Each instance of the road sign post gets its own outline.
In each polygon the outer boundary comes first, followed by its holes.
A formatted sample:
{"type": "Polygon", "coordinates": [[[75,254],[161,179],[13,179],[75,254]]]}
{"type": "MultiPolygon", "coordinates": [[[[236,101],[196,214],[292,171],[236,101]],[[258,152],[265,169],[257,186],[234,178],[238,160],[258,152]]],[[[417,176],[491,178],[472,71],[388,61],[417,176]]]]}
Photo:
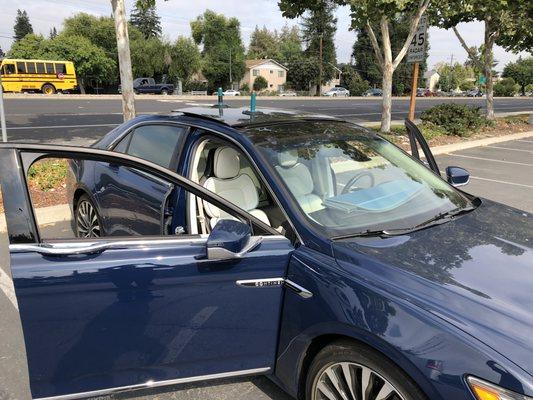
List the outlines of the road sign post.
{"type": "Polygon", "coordinates": [[[418,82],[419,68],[419,63],[424,61],[426,52],[427,32],[427,17],[422,16],[419,23],[418,29],[410,44],[407,54],[407,63],[413,63],[413,71],[408,119],[412,121],[414,120],[418,82]]]}
{"type": "Polygon", "coordinates": [[[1,74],[0,75],[0,121],[2,134],[2,138],[3,142],[7,142],[7,133],[5,116],[3,92],[1,74]]]}

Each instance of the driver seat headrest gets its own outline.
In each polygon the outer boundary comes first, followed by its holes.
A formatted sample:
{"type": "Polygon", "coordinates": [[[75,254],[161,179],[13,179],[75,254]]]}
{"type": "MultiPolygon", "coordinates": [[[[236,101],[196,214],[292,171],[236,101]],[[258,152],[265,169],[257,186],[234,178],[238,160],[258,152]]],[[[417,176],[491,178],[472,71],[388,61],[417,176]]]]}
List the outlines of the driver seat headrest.
{"type": "Polygon", "coordinates": [[[297,150],[289,150],[278,153],[278,161],[280,166],[284,168],[290,168],[297,164],[298,158],[298,154],[297,150]]]}
{"type": "Polygon", "coordinates": [[[234,149],[226,146],[227,147],[220,147],[215,150],[213,158],[213,174],[216,178],[223,179],[229,179],[234,178],[239,175],[240,167],[240,161],[238,152],[234,149]]]}

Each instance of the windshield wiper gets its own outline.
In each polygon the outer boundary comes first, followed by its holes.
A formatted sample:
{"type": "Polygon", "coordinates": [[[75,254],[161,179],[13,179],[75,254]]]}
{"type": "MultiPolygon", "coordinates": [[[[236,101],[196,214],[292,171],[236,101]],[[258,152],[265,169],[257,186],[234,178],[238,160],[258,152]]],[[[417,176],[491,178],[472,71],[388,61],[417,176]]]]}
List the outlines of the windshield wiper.
{"type": "Polygon", "coordinates": [[[458,208],[438,214],[426,221],[413,227],[409,228],[398,229],[368,230],[350,234],[333,237],[332,240],[338,240],[356,237],[387,237],[404,235],[433,225],[439,225],[449,221],[457,216],[474,210],[477,207],[468,207],[466,208],[458,208]]]}

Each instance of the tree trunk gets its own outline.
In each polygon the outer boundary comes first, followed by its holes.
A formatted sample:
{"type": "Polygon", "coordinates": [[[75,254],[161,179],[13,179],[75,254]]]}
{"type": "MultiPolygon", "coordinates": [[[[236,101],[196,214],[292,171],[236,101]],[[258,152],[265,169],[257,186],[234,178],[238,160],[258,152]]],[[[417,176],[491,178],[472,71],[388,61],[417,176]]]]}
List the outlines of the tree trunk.
{"type": "Polygon", "coordinates": [[[486,118],[490,120],[495,120],[494,110],[493,87],[492,65],[493,63],[493,47],[498,33],[498,29],[493,30],[491,16],[487,14],[485,21],[484,46],[484,72],[486,80],[486,118]]]}
{"type": "Polygon", "coordinates": [[[393,72],[393,68],[392,63],[387,63],[383,68],[383,73],[382,88],[383,92],[382,107],[381,125],[380,132],[386,133],[390,131],[391,123],[392,90],[393,72]]]}
{"type": "Polygon", "coordinates": [[[491,120],[495,120],[494,109],[493,86],[492,63],[485,69],[486,83],[486,115],[487,119],[491,120]]]}
{"type": "Polygon", "coordinates": [[[132,68],[131,63],[129,40],[127,23],[124,0],[111,0],[115,24],[120,75],[122,98],[122,104],[124,121],[127,121],[135,117],[135,110],[133,86],[132,68]]]}

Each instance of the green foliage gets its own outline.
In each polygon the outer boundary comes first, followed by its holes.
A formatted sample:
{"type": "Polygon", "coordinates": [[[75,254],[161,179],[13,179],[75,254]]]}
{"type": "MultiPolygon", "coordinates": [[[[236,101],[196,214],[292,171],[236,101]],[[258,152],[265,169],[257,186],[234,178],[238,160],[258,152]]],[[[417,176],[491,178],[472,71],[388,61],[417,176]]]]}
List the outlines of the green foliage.
{"type": "Polygon", "coordinates": [[[529,57],[524,59],[520,57],[516,62],[511,62],[506,65],[503,72],[502,76],[514,79],[515,82],[520,86],[522,94],[525,95],[526,89],[527,86],[533,84],[533,57],[529,57]]]}
{"type": "Polygon", "coordinates": [[[211,85],[216,87],[220,86],[224,87],[228,87],[230,83],[230,56],[231,54],[232,76],[233,81],[238,81],[244,76],[245,66],[244,46],[243,46],[240,34],[240,24],[237,18],[227,18],[223,15],[207,10],[195,20],[190,23],[192,32],[192,37],[197,45],[203,45],[203,73],[211,85]]]}
{"type": "Polygon", "coordinates": [[[54,27],[50,29],[49,35],[49,39],[54,39],[58,34],[56,27],[54,25],[54,27]]]}
{"type": "Polygon", "coordinates": [[[309,10],[304,15],[302,19],[302,39],[306,46],[304,53],[308,58],[315,58],[322,63],[323,69],[322,81],[320,83],[318,75],[315,80],[315,84],[323,84],[331,80],[335,75],[335,71],[334,67],[337,63],[336,58],[335,44],[334,42],[336,30],[337,18],[335,18],[335,12],[336,6],[334,1],[330,0],[317,0],[318,7],[309,10]],[[320,40],[322,37],[322,59],[320,59],[320,40]]]}
{"type": "Polygon", "coordinates": [[[164,74],[168,67],[168,59],[165,59],[165,54],[168,54],[168,48],[158,37],[152,37],[147,39],[130,41],[130,51],[133,75],[135,77],[159,77],[164,74]]]}
{"type": "Polygon", "coordinates": [[[262,76],[257,76],[254,81],[253,86],[253,90],[259,92],[267,88],[268,86],[268,81],[262,76]]]}
{"type": "Polygon", "coordinates": [[[280,61],[280,44],[278,35],[276,31],[269,31],[264,25],[261,30],[256,26],[254,31],[252,33],[247,58],[250,59],[264,59],[271,58],[280,61]]]}
{"type": "Polygon", "coordinates": [[[352,65],[344,65],[341,69],[342,73],[341,78],[341,85],[349,90],[351,96],[360,96],[364,94],[370,87],[368,81],[364,80],[352,65]]]}
{"type": "Polygon", "coordinates": [[[475,76],[472,68],[468,67],[456,62],[452,65],[446,63],[442,63],[437,66],[437,71],[440,75],[439,84],[440,89],[444,91],[449,92],[454,91],[470,79],[473,80],[475,76]]]}
{"type": "Polygon", "coordinates": [[[41,35],[31,34],[27,34],[24,38],[14,42],[8,54],[9,58],[22,58],[29,59],[34,58],[41,57],[43,52],[42,50],[43,44],[46,39],[41,35]]]}
{"type": "Polygon", "coordinates": [[[137,3],[133,9],[130,16],[130,23],[138,29],[143,35],[147,39],[161,36],[162,30],[160,19],[156,12],[155,5],[146,7],[140,7],[137,3]]]}
{"type": "Polygon", "coordinates": [[[280,62],[286,63],[290,60],[293,60],[301,56],[302,52],[302,45],[300,36],[300,32],[298,26],[294,26],[290,27],[286,24],[281,30],[278,37],[279,43],[280,62]]]}
{"type": "Polygon", "coordinates": [[[243,94],[249,94],[250,92],[250,88],[248,83],[245,83],[241,86],[240,91],[243,92],[245,93],[243,94]]]}
{"type": "Polygon", "coordinates": [[[67,161],[64,159],[43,159],[35,163],[29,168],[28,173],[29,183],[31,187],[35,187],[42,191],[49,191],[57,188],[62,185],[64,185],[67,177],[68,169],[67,161]]]}
{"type": "Polygon", "coordinates": [[[286,65],[289,70],[287,76],[287,86],[299,91],[309,91],[311,83],[314,83],[319,73],[319,65],[318,60],[311,58],[307,58],[302,55],[289,61],[286,65]]]}
{"type": "Polygon", "coordinates": [[[170,64],[168,66],[168,77],[175,81],[179,78],[186,84],[191,80],[193,75],[201,68],[201,55],[197,45],[196,45],[192,39],[183,37],[180,36],[175,42],[168,47],[168,52],[170,64]]]}
{"type": "Polygon", "coordinates": [[[18,41],[22,39],[27,35],[33,33],[33,28],[26,11],[18,9],[13,29],[14,31],[14,41],[18,41]]]}
{"type": "Polygon", "coordinates": [[[518,91],[520,87],[514,80],[515,79],[508,77],[510,78],[504,78],[498,82],[494,86],[494,95],[504,97],[511,97],[515,95],[518,91]]]}
{"type": "Polygon", "coordinates": [[[472,80],[466,80],[459,84],[459,86],[460,90],[464,91],[468,91],[474,89],[476,86],[474,81],[472,80]]]}
{"type": "Polygon", "coordinates": [[[476,129],[489,123],[486,119],[479,114],[479,107],[475,107],[453,103],[442,103],[424,111],[420,117],[423,122],[427,124],[432,124],[441,128],[445,129],[448,135],[463,136],[468,136],[476,129]]]}

